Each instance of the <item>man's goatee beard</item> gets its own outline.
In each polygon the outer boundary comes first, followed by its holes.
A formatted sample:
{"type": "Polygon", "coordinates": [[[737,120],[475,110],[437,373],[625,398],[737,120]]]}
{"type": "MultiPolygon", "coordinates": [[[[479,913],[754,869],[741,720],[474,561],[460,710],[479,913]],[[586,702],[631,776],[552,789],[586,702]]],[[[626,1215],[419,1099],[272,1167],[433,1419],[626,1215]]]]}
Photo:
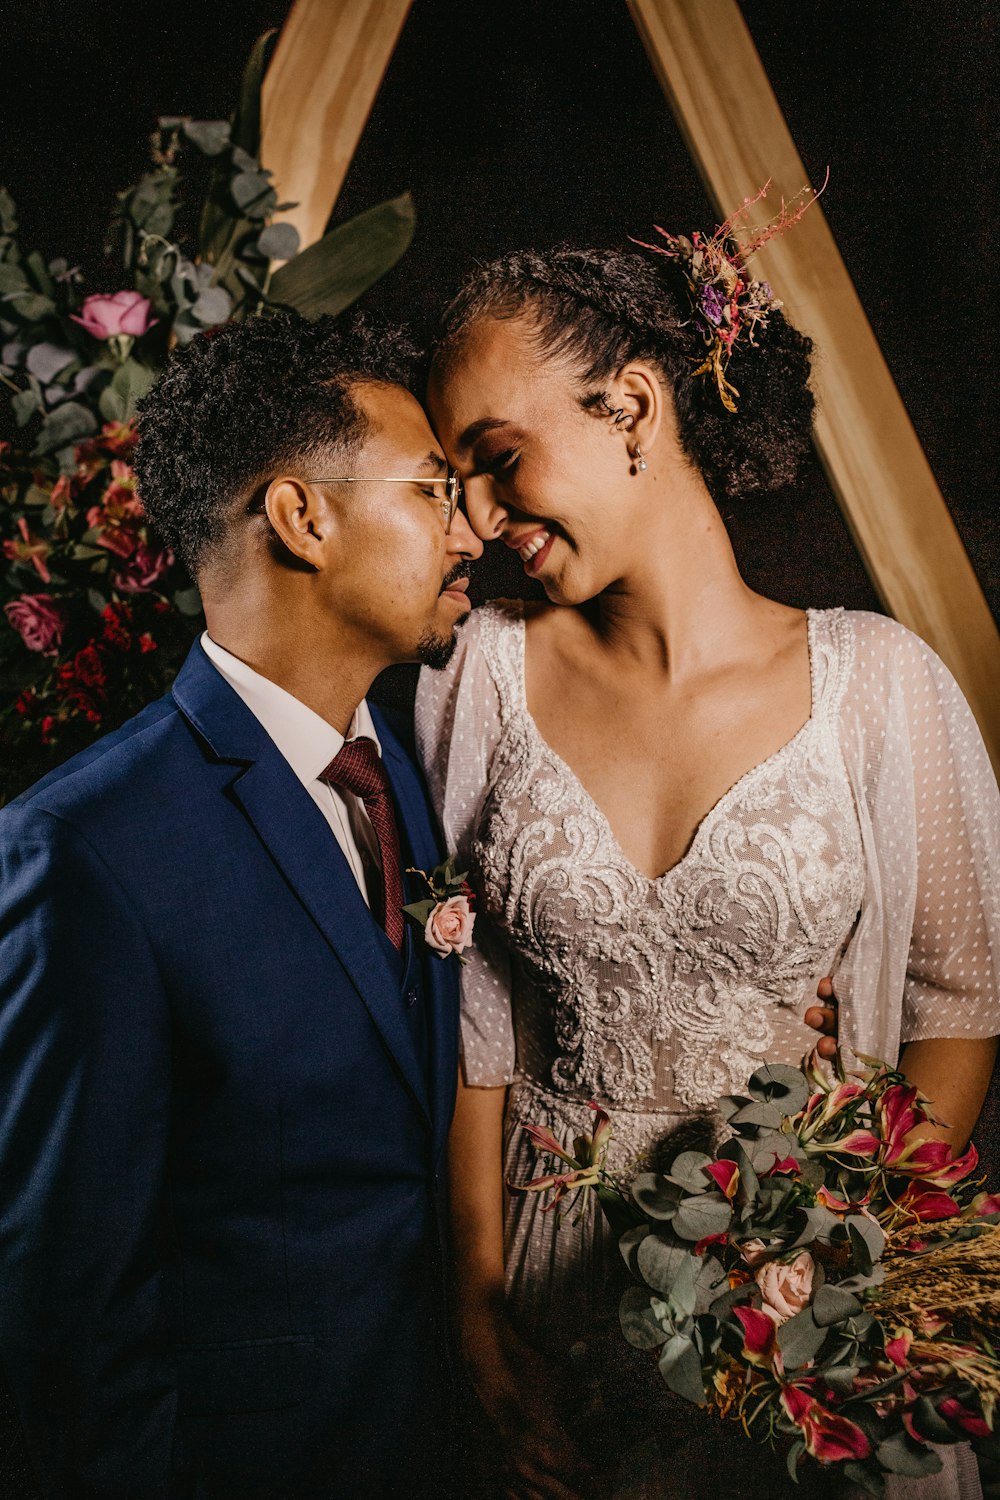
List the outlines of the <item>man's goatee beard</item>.
{"type": "Polygon", "coordinates": [[[420,664],[439,671],[446,667],[450,661],[457,646],[456,629],[466,622],[468,615],[464,613],[450,634],[446,637],[429,628],[421,638],[417,646],[417,659],[420,664]]]}

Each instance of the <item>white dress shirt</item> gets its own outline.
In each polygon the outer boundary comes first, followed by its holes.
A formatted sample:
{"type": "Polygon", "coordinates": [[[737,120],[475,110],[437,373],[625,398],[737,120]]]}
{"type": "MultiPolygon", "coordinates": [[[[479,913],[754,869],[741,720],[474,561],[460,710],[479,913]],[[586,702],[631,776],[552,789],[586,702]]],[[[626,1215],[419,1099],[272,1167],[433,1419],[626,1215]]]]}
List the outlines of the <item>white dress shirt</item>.
{"type": "MultiPolygon", "coordinates": [[[[345,737],[307,705],[215,643],[205,631],[200,644],[215,667],[253,713],[322,812],[346,858],[366,902],[377,911],[382,905],[382,880],[381,859],[377,839],[361,799],[318,779],[346,742],[345,737]]],[[[354,715],[346,739],[371,738],[381,756],[381,748],[366,700],[362,700],[354,715]]]]}

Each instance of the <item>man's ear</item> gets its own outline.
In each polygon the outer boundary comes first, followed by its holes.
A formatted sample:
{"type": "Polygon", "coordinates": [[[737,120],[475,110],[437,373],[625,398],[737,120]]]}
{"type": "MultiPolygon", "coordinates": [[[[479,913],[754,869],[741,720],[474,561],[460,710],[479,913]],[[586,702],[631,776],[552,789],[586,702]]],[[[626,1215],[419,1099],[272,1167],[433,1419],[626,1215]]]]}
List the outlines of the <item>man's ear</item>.
{"type": "Polygon", "coordinates": [[[296,478],[278,477],[269,483],[264,498],[264,509],[273,531],[287,551],[304,563],[319,571],[329,563],[328,545],[337,529],[334,510],[323,489],[296,478]]]}

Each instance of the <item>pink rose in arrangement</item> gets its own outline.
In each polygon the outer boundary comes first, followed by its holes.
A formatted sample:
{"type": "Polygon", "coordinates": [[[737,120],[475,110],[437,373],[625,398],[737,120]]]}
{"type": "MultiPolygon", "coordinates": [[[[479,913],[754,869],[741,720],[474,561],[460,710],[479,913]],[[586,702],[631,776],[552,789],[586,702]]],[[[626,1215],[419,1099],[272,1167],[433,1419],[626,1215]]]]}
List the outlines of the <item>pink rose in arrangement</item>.
{"type": "Polygon", "coordinates": [[[49,594],[23,595],[5,606],[5,612],[11,625],[20,635],[26,647],[30,650],[53,656],[57,654],[65,622],[61,612],[49,594]]]}
{"type": "Polygon", "coordinates": [[[810,1302],[815,1266],[812,1256],[808,1251],[801,1251],[791,1263],[770,1262],[759,1267],[755,1273],[755,1278],[761,1290],[764,1311],[779,1325],[803,1310],[810,1302]]]}
{"type": "Polygon", "coordinates": [[[454,953],[460,955],[471,942],[475,916],[470,907],[468,897],[459,894],[435,905],[428,918],[425,928],[425,938],[429,947],[442,958],[454,953]]]}
{"type": "Polygon", "coordinates": [[[123,593],[136,593],[150,589],[160,580],[173,564],[173,553],[168,549],[156,551],[140,540],[124,561],[124,565],[114,576],[114,586],[123,593]]]}
{"type": "Polygon", "coordinates": [[[159,320],[150,318],[151,301],[135,291],[122,291],[112,294],[93,294],[85,299],[82,309],[82,316],[70,315],[96,339],[103,340],[122,335],[140,337],[159,320]]]}

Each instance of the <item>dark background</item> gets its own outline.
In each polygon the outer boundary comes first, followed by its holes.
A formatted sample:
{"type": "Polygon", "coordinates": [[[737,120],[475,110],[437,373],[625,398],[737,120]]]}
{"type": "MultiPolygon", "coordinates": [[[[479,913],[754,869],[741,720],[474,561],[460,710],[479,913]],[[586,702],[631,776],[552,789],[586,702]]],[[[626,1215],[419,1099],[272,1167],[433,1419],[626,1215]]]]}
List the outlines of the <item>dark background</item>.
{"type": "MultiPolygon", "coordinates": [[[[992,495],[997,461],[993,381],[997,327],[996,6],[985,0],[743,0],[742,7],[811,178],[832,172],[823,207],[994,612],[1000,615],[1000,577],[992,495]]],[[[333,216],[339,221],[409,187],[419,211],[416,241],[404,260],[368,295],[369,306],[426,327],[441,299],[473,264],[514,246],[618,242],[629,232],[644,236],[654,221],[680,231],[714,226],[714,216],[621,0],[416,0],[333,216]]],[[[19,206],[22,244],[82,265],[90,291],[117,290],[116,270],[101,259],[113,193],[133,181],[146,166],[146,139],[160,113],[216,118],[230,113],[246,53],[261,30],[280,25],[289,6],[276,0],[175,0],[167,6],[93,0],[4,0],[0,10],[0,175],[19,206]]],[[[753,584],[790,603],[875,608],[879,605],[817,464],[794,491],[727,518],[744,572],[753,584]]],[[[477,596],[524,591],[517,559],[505,556],[480,565],[477,596]]],[[[13,1499],[30,1491],[15,1447],[0,1434],[0,1491],[13,1499]]],[[[381,688],[392,699],[406,695],[405,672],[381,688]]]]}

